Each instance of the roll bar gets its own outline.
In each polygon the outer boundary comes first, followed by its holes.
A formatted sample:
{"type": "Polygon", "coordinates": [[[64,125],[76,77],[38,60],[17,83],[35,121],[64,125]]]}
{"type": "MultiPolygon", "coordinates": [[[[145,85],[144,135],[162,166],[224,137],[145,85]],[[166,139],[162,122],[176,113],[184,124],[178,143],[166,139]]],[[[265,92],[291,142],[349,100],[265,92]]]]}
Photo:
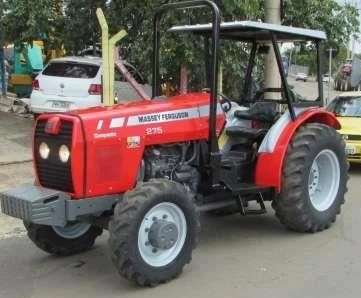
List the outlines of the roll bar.
{"type": "Polygon", "coordinates": [[[182,9],[195,9],[208,7],[212,12],[212,46],[211,50],[212,54],[211,62],[210,89],[210,101],[209,124],[209,147],[210,157],[209,164],[211,168],[213,184],[218,184],[219,180],[219,175],[220,155],[216,131],[217,105],[218,84],[219,62],[219,40],[220,32],[221,14],[218,7],[214,2],[207,0],[193,0],[191,1],[187,1],[175,3],[171,3],[160,6],[155,12],[154,20],[153,47],[153,67],[152,90],[152,99],[160,95],[160,72],[159,68],[160,54],[160,22],[164,14],[169,10],[182,9]]]}

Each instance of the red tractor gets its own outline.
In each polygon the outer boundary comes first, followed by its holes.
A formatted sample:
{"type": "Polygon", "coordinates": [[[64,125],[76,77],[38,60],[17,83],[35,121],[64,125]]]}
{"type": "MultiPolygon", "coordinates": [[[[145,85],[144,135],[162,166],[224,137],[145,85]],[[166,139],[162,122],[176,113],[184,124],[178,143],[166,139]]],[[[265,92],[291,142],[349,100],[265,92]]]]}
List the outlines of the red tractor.
{"type": "Polygon", "coordinates": [[[36,122],[33,147],[36,184],[21,186],[1,193],[3,213],[23,220],[30,239],[41,249],[51,254],[66,256],[90,249],[104,228],[110,231],[109,245],[113,261],[121,276],[145,286],[152,286],[174,279],[190,261],[200,233],[200,211],[215,212],[238,212],[244,215],[266,213],[265,201],[271,201],[277,216],[286,227],[299,232],[317,232],[329,228],[340,212],[346,190],[348,165],[345,154],[345,143],[336,130],[341,127],[334,115],[321,108],[323,101],[321,71],[318,71],[319,95],[315,101],[303,101],[297,98],[287,84],[278,43],[293,40],[314,42],[318,52],[318,66],[320,66],[320,44],[326,37],[323,32],[248,21],[222,23],[218,7],[209,0],[196,0],[166,4],[156,11],[154,22],[153,99],[107,107],[100,107],[63,114],[49,114],[40,116],[36,122]],[[195,34],[212,40],[210,55],[211,69],[209,90],[166,98],[160,95],[159,49],[160,45],[160,21],[163,14],[169,10],[209,7],[213,16],[213,23],[209,24],[172,27],[169,31],[195,34]],[[220,40],[249,43],[250,55],[244,89],[244,97],[237,102],[218,94],[218,61],[220,40]],[[274,49],[282,82],[282,88],[269,88],[252,96],[250,89],[256,54],[274,49]],[[277,101],[267,98],[267,92],[280,92],[283,98],[277,101]],[[248,206],[251,201],[257,202],[261,208],[253,210],[248,206]],[[281,106],[287,110],[281,114],[281,106]]]}

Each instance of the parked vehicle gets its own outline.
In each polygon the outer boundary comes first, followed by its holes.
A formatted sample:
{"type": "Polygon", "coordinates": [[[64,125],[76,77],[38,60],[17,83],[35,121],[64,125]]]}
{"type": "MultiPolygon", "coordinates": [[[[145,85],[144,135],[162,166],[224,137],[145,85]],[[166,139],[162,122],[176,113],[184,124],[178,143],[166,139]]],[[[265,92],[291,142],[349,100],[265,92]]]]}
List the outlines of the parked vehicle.
{"type": "MultiPolygon", "coordinates": [[[[35,114],[40,114],[46,112],[66,112],[72,110],[97,106],[102,105],[102,89],[101,80],[102,74],[101,59],[98,57],[89,57],[68,57],[53,59],[36,78],[33,82],[33,90],[30,101],[30,110],[35,114]]],[[[115,81],[114,85],[116,97],[123,102],[138,98],[137,94],[130,85],[126,82],[121,74],[115,68],[115,81]]],[[[124,64],[133,75],[139,84],[142,84],[145,90],[150,94],[151,88],[145,81],[139,72],[129,63],[124,64]]]]}
{"type": "Polygon", "coordinates": [[[346,153],[350,162],[355,163],[361,163],[361,91],[355,91],[353,92],[346,92],[340,95],[333,100],[328,106],[328,110],[335,114],[342,127],[340,133],[344,139],[346,143],[346,153]]]}
{"type": "Polygon", "coordinates": [[[32,83],[35,76],[42,70],[44,66],[43,61],[43,50],[44,46],[42,41],[35,41],[31,44],[24,43],[20,46],[16,47],[12,47],[12,54],[11,59],[13,64],[12,71],[10,78],[10,84],[13,90],[19,98],[24,97],[28,98],[30,96],[32,89],[32,83]]]}
{"type": "MultiPolygon", "coordinates": [[[[109,229],[109,243],[112,260],[120,275],[143,286],[154,286],[177,277],[191,260],[193,250],[197,245],[200,229],[200,211],[238,212],[243,215],[260,215],[266,212],[265,201],[271,201],[277,216],[285,226],[298,232],[318,232],[330,227],[340,212],[347,186],[348,164],[346,158],[344,141],[337,131],[341,127],[334,115],[320,107],[323,103],[322,92],[315,101],[304,101],[292,95],[283,68],[279,44],[293,40],[314,43],[319,56],[320,43],[327,38],[324,32],[251,21],[222,23],[218,7],[213,1],[195,0],[165,4],[156,11],[154,25],[152,100],[145,100],[112,107],[100,107],[53,115],[41,115],[36,122],[34,138],[34,159],[37,182],[35,186],[25,185],[0,193],[3,213],[23,220],[29,236],[36,246],[50,254],[69,255],[89,250],[103,229],[109,229]],[[210,56],[210,91],[193,92],[172,97],[161,97],[160,50],[162,12],[209,7],[213,17],[212,24],[177,26],[167,30],[173,33],[203,35],[211,39],[211,49],[205,56],[210,56]],[[219,47],[221,38],[252,46],[244,89],[244,98],[238,102],[218,93],[219,47]],[[270,44],[269,49],[274,51],[283,88],[266,88],[253,97],[250,91],[256,58],[264,52],[265,44],[270,44]],[[266,98],[270,91],[282,93],[282,101],[266,98]],[[249,202],[258,203],[259,209],[251,209],[249,202]],[[286,105],[284,110],[277,105],[286,105]]],[[[318,75],[318,90],[322,90],[322,77],[318,75]]]]}
{"type": "Polygon", "coordinates": [[[307,74],[303,73],[297,73],[296,76],[296,81],[301,81],[305,82],[309,79],[308,78],[307,74]]]}
{"type": "Polygon", "coordinates": [[[322,78],[322,80],[324,83],[328,83],[332,82],[332,77],[330,78],[329,74],[324,74],[322,78]]]}

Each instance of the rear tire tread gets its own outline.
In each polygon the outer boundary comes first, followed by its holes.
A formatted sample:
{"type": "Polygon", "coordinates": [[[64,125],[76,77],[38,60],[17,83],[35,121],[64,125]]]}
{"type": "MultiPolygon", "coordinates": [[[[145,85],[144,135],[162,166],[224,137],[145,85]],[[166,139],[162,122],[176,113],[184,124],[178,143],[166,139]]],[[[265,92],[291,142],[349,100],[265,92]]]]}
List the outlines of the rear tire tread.
{"type": "MultiPolygon", "coordinates": [[[[272,202],[272,206],[281,223],[291,230],[302,232],[318,232],[329,228],[332,223],[336,221],[336,217],[341,211],[341,205],[345,203],[344,195],[347,191],[347,187],[348,173],[344,179],[341,172],[340,188],[342,188],[340,194],[343,197],[339,201],[334,212],[327,222],[322,223],[318,222],[310,215],[308,206],[303,193],[302,184],[307,161],[308,154],[312,152],[312,145],[318,142],[318,137],[323,136],[329,138],[333,138],[341,144],[343,151],[345,148],[345,143],[341,136],[332,128],[322,124],[312,123],[301,127],[290,144],[288,150],[283,170],[282,189],[281,194],[272,202]],[[341,180],[345,179],[344,184],[341,180]]],[[[340,160],[340,168],[348,169],[349,166],[347,160],[340,160]]]]}

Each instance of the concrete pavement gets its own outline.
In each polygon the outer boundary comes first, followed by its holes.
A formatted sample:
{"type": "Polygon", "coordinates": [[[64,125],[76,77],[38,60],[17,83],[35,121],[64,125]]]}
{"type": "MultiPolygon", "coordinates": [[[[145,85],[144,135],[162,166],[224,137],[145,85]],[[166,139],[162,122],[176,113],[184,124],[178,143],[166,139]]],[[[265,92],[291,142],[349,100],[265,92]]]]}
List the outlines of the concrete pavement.
{"type": "Polygon", "coordinates": [[[16,114],[1,112],[0,113],[0,164],[15,163],[17,162],[28,161],[32,159],[31,148],[31,139],[33,123],[33,119],[26,119],[16,114]]]}
{"type": "Polygon", "coordinates": [[[0,241],[0,298],[57,298],[72,297],[83,298],[114,297],[181,298],[188,297],[211,298],[227,297],[310,298],[358,298],[360,294],[361,254],[361,235],[359,231],[361,223],[361,201],[359,197],[359,186],[361,182],[361,167],[352,168],[347,202],[337,222],[327,231],[316,234],[299,234],[288,231],[281,226],[268,205],[268,215],[260,216],[242,217],[238,215],[226,217],[203,217],[201,240],[199,246],[195,251],[191,264],[186,267],[183,273],[178,279],[153,289],[139,288],[119,277],[110,260],[107,245],[108,234],[106,232],[97,241],[94,249],[86,253],[67,258],[49,256],[38,249],[25,237],[21,235],[9,237],[0,241]]]}
{"type": "MultiPolygon", "coordinates": [[[[31,153],[33,119],[27,119],[16,114],[1,112],[0,110],[0,191],[10,187],[16,186],[23,183],[30,183],[34,180],[31,161],[32,159],[32,151],[31,153]]],[[[0,213],[0,239],[5,239],[13,237],[25,236],[25,231],[21,221],[8,217],[0,213]]]]}

